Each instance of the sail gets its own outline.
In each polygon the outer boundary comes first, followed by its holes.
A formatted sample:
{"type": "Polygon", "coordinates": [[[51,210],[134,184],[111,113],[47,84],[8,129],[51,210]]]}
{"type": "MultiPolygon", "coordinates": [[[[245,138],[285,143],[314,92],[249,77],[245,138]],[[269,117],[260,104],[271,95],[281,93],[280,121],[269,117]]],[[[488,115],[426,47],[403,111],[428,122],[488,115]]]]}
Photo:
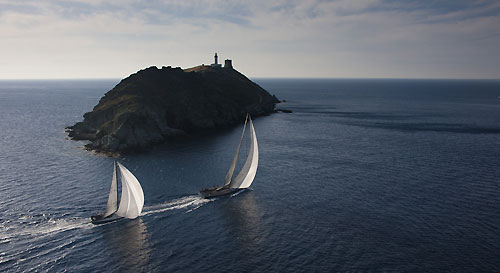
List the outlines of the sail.
{"type": "Polygon", "coordinates": [[[119,163],[118,162],[118,166],[121,174],[122,190],[121,198],[119,207],[116,213],[119,216],[127,218],[132,219],[136,218],[141,212],[144,204],[144,198],[143,191],[138,180],[129,170],[119,163]]]}
{"type": "Polygon", "coordinates": [[[248,188],[252,183],[255,177],[257,171],[258,161],[258,145],[256,136],[255,131],[250,117],[249,120],[249,124],[251,139],[251,144],[248,156],[246,161],[240,172],[234,180],[230,184],[230,188],[248,188]]]}
{"type": "Polygon", "coordinates": [[[103,217],[106,217],[116,212],[117,208],[117,175],[116,162],[114,162],[114,167],[112,181],[111,185],[108,199],[105,213],[104,213],[103,217]]]}
{"type": "Polygon", "coordinates": [[[227,173],[225,178],[225,182],[224,186],[226,186],[230,184],[235,168],[239,154],[241,145],[244,135],[248,118],[249,115],[247,114],[244,124],[243,130],[241,135],[239,144],[236,152],[231,165],[227,173]]]}

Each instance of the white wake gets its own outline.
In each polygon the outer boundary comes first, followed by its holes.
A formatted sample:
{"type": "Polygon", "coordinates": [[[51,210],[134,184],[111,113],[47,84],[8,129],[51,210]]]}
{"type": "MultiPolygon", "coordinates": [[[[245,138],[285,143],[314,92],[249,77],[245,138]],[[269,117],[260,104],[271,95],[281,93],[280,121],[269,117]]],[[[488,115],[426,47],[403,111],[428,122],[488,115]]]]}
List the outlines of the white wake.
{"type": "MultiPolygon", "coordinates": [[[[59,219],[48,217],[44,214],[42,215],[34,216],[24,215],[17,217],[17,220],[5,221],[0,223],[0,243],[7,243],[14,239],[19,239],[22,237],[31,236],[36,237],[52,235],[58,233],[76,229],[87,229],[97,227],[91,223],[90,218],[74,217],[76,218],[61,218],[59,219]]],[[[156,205],[145,207],[144,210],[138,217],[156,214],[168,211],[185,209],[185,213],[192,212],[205,204],[214,200],[215,199],[205,199],[197,195],[183,197],[170,201],[156,205]]]]}
{"type": "Polygon", "coordinates": [[[10,222],[4,223],[0,226],[1,233],[0,234],[0,243],[5,243],[20,237],[31,236],[38,237],[80,228],[89,228],[93,227],[88,218],[78,218],[56,219],[52,218],[46,219],[30,219],[30,216],[22,216],[17,219],[21,222],[14,223],[10,222]]]}
{"type": "Polygon", "coordinates": [[[198,195],[193,195],[191,196],[187,196],[175,199],[171,201],[160,204],[147,207],[145,209],[140,215],[143,216],[160,213],[173,210],[187,209],[186,214],[200,207],[205,204],[214,200],[215,199],[205,199],[198,195]]]}

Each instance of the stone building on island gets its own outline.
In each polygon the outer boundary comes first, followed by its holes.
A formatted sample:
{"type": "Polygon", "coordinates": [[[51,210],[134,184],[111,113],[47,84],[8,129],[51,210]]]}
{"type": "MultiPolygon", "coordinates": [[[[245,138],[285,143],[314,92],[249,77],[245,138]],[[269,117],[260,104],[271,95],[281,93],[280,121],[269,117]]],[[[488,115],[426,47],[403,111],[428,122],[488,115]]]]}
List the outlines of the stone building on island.
{"type": "MultiPolygon", "coordinates": [[[[221,68],[222,66],[222,65],[218,63],[218,57],[217,53],[215,53],[214,58],[214,63],[210,65],[213,67],[216,67],[221,68]]],[[[234,68],[232,66],[232,60],[228,59],[226,59],[224,63],[224,68],[232,68],[230,69],[234,68]]]]}

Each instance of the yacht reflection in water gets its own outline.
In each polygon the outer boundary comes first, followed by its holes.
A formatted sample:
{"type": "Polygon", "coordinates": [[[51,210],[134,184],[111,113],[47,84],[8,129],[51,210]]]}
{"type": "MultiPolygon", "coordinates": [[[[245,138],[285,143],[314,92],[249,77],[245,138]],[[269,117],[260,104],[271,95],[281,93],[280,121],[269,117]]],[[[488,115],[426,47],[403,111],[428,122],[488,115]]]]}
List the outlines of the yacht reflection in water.
{"type": "Polygon", "coordinates": [[[147,229],[141,218],[138,218],[130,221],[122,221],[118,224],[110,225],[110,228],[104,236],[105,240],[108,241],[114,258],[118,260],[114,261],[120,272],[145,272],[149,263],[151,250],[149,242],[147,229]]]}
{"type": "Polygon", "coordinates": [[[243,244],[240,246],[250,252],[258,251],[261,244],[265,239],[269,233],[262,225],[261,221],[262,216],[259,210],[254,196],[254,192],[250,190],[246,190],[243,192],[239,193],[237,197],[231,198],[228,200],[228,204],[224,206],[223,215],[226,219],[230,227],[230,234],[236,243],[243,244]]]}

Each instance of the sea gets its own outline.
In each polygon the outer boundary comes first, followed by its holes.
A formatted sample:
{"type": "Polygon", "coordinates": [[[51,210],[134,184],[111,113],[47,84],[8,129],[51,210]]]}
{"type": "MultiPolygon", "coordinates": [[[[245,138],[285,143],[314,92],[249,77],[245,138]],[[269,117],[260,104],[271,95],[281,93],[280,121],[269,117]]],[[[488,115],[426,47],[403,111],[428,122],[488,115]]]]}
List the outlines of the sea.
{"type": "MultiPolygon", "coordinates": [[[[64,128],[84,119],[82,115],[92,109],[103,95],[118,83],[118,79],[104,80],[0,80],[0,272],[500,272],[500,88],[500,80],[332,79],[252,79],[283,101],[277,108],[288,109],[293,113],[277,113],[254,119],[260,154],[257,174],[251,188],[231,195],[207,200],[197,194],[201,188],[222,184],[235,152],[243,126],[239,125],[204,136],[191,136],[164,144],[144,153],[109,157],[82,149],[86,142],[69,140],[64,128]],[[92,225],[88,217],[105,209],[115,159],[127,167],[141,183],[145,197],[144,209],[138,218],[101,225],[92,225]]],[[[242,150],[242,162],[246,156],[247,148],[242,150]]]]}

